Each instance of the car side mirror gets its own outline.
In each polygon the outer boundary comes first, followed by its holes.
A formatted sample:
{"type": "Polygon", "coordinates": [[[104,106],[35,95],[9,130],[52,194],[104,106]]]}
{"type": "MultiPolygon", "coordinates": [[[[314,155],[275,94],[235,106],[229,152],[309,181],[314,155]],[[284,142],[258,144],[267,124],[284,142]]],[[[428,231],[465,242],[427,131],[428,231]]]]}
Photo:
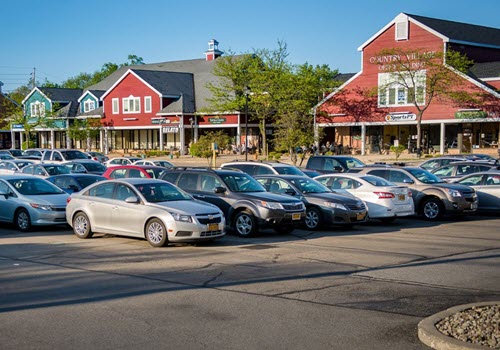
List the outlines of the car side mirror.
{"type": "Polygon", "coordinates": [[[0,192],[0,195],[2,195],[6,198],[4,199],[8,199],[8,197],[12,197],[14,196],[13,192],[9,191],[5,192],[0,192]]]}
{"type": "Polygon", "coordinates": [[[228,190],[224,187],[215,187],[214,192],[214,193],[219,194],[225,193],[228,190]]]}
{"type": "Polygon", "coordinates": [[[140,201],[138,197],[136,196],[129,196],[131,197],[127,197],[125,200],[126,203],[134,204],[138,204],[140,201]]]}

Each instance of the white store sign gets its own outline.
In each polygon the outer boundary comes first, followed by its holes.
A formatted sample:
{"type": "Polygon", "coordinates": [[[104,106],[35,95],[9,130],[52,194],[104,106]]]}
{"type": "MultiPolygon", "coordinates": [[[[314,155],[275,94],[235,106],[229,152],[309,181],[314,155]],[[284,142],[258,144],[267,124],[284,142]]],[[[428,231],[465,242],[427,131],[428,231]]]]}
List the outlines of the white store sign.
{"type": "Polygon", "coordinates": [[[416,119],[416,114],[411,114],[413,113],[409,114],[391,114],[386,116],[385,119],[388,122],[415,121],[416,119]]]}

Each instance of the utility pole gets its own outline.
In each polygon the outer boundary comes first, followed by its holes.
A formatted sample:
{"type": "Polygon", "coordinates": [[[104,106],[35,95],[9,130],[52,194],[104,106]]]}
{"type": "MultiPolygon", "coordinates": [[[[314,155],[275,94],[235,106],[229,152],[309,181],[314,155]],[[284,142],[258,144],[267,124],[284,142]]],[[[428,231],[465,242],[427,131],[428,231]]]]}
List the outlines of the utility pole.
{"type": "Polygon", "coordinates": [[[36,69],[34,66],[33,71],[31,74],[32,76],[32,88],[35,88],[36,82],[36,69]]]}

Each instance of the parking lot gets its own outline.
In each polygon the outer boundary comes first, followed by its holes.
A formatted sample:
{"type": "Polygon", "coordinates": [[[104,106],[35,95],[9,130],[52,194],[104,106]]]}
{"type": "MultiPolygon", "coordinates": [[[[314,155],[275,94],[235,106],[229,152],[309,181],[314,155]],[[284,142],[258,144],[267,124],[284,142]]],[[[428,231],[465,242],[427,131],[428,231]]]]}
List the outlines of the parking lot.
{"type": "Polygon", "coordinates": [[[280,235],[270,231],[246,240],[229,234],[218,242],[200,245],[179,245],[154,249],[144,240],[96,234],[92,240],[80,240],[66,227],[44,229],[23,234],[3,224],[0,230],[0,337],[3,349],[58,349],[67,348],[130,349],[143,348],[291,349],[426,349],[417,337],[417,324],[422,318],[459,304],[500,299],[500,237],[499,233],[500,217],[449,218],[436,224],[413,218],[401,219],[390,225],[370,223],[349,229],[338,228],[327,231],[296,230],[292,234],[280,235]]]}

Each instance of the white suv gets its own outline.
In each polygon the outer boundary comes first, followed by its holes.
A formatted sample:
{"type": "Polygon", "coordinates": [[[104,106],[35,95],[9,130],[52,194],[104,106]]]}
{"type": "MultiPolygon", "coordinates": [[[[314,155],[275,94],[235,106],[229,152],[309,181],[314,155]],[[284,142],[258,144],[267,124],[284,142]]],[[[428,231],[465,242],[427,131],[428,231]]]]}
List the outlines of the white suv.
{"type": "Polygon", "coordinates": [[[81,151],[73,149],[49,149],[44,151],[42,157],[41,161],[44,163],[64,162],[71,161],[79,159],[87,160],[90,158],[86,154],[81,151]]]}
{"type": "Polygon", "coordinates": [[[307,176],[298,167],[288,164],[278,162],[264,161],[235,161],[222,164],[220,168],[227,168],[237,169],[242,171],[252,176],[263,175],[275,174],[286,175],[292,175],[307,176]]]}

